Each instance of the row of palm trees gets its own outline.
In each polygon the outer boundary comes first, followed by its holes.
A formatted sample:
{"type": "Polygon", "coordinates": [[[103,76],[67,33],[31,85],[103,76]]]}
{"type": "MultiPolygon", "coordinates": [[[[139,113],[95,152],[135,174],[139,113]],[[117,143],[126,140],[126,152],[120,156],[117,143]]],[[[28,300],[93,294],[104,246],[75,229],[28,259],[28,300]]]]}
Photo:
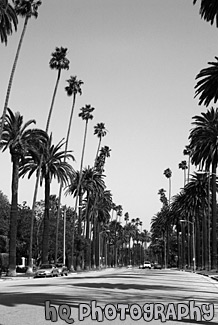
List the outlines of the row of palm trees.
{"type": "MultiPolygon", "coordinates": [[[[180,192],[171,199],[167,200],[163,191],[161,199],[163,203],[163,207],[157,215],[153,217],[151,225],[152,235],[152,239],[163,236],[163,240],[169,248],[170,245],[168,238],[165,234],[168,229],[171,234],[171,239],[176,237],[172,235],[177,231],[177,249],[171,255],[177,255],[178,259],[178,265],[186,265],[190,266],[192,253],[193,267],[197,267],[217,269],[217,204],[216,200],[217,186],[217,181],[216,172],[218,161],[218,108],[211,107],[207,111],[193,117],[192,128],[189,135],[189,144],[186,148],[183,153],[188,156],[188,164],[184,160],[178,165],[184,172],[184,186],[180,192]],[[190,177],[190,162],[196,167],[197,171],[190,177]],[[186,180],[186,169],[188,169],[188,176],[186,180]],[[185,246],[187,249],[187,254],[185,254],[185,246]]],[[[199,105],[204,104],[207,108],[211,102],[216,103],[218,98],[218,58],[216,57],[216,61],[208,63],[209,67],[202,69],[196,77],[197,81],[195,88],[195,97],[199,96],[199,105]]],[[[218,5],[216,1],[205,1],[200,1],[200,13],[201,17],[212,24],[215,22],[218,28],[218,5]]],[[[164,255],[166,260],[170,253],[162,250],[162,255],[164,255]]],[[[171,176],[168,169],[164,173],[170,180],[171,176]]],[[[193,0],[193,4],[197,4],[197,0],[193,0]]]]}
{"type": "MultiPolygon", "coordinates": [[[[109,203],[112,199],[110,191],[106,190],[103,178],[104,166],[106,158],[110,156],[110,148],[106,146],[101,148],[101,144],[102,138],[106,135],[106,131],[104,123],[98,123],[94,129],[94,133],[99,139],[95,161],[93,167],[84,169],[83,164],[88,123],[93,117],[92,113],[94,109],[91,105],[87,105],[81,109],[79,116],[85,121],[85,127],[80,166],[80,170],[76,172],[67,160],[73,161],[74,157],[68,150],[68,146],[76,99],[77,94],[82,95],[81,85],[84,83],[75,76],[71,76],[67,81],[66,91],[68,96],[72,96],[73,98],[67,133],[66,138],[66,142],[60,141],[56,146],[52,142],[52,136],[48,134],[51,119],[62,70],[68,70],[70,62],[67,58],[67,48],[57,47],[53,53],[49,64],[50,68],[58,71],[47,120],[45,131],[28,129],[29,140],[24,131],[33,121],[29,121],[23,125],[23,117],[18,113],[14,113],[7,107],[11,91],[13,78],[25,32],[28,20],[32,16],[37,17],[37,11],[41,1],[23,0],[14,1],[15,13],[25,17],[24,27],[15,57],[9,82],[0,127],[1,148],[5,150],[9,148],[12,158],[13,165],[12,186],[12,198],[10,222],[10,245],[9,254],[10,258],[9,265],[9,275],[15,275],[16,259],[16,232],[18,180],[27,174],[29,178],[36,172],[36,182],[33,196],[29,254],[29,271],[32,272],[32,261],[33,233],[35,218],[35,210],[38,188],[44,181],[45,191],[45,204],[43,240],[42,251],[42,262],[48,262],[49,229],[50,219],[49,209],[50,195],[50,186],[52,179],[56,177],[60,185],[57,207],[56,239],[55,262],[58,257],[58,245],[59,221],[61,212],[61,200],[62,190],[64,186],[68,185],[68,192],[75,197],[75,204],[73,216],[71,261],[71,269],[74,269],[74,248],[75,236],[74,231],[78,223],[79,230],[79,237],[84,230],[86,241],[90,244],[92,227],[89,220],[93,219],[93,227],[99,230],[96,214],[103,216],[106,212],[107,220],[111,208],[109,203]],[[84,200],[86,200],[86,207],[82,208],[84,200]],[[40,134],[40,139],[37,138],[37,134],[40,134]],[[91,176],[87,181],[87,175],[91,176]]],[[[85,259],[87,269],[90,266],[89,251],[87,247],[85,259]]]]}

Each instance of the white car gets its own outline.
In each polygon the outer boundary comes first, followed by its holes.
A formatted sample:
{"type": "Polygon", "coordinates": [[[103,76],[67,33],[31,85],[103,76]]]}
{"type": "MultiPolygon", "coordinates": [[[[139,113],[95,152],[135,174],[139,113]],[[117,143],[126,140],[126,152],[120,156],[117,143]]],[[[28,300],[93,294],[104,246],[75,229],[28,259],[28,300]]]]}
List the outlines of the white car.
{"type": "Polygon", "coordinates": [[[144,269],[149,268],[147,269],[151,269],[151,265],[150,261],[145,261],[142,268],[144,269]]]}
{"type": "Polygon", "coordinates": [[[39,277],[45,277],[49,276],[54,277],[52,276],[57,276],[59,275],[59,271],[57,267],[53,264],[42,264],[39,269],[35,272],[34,278],[39,277]]]}

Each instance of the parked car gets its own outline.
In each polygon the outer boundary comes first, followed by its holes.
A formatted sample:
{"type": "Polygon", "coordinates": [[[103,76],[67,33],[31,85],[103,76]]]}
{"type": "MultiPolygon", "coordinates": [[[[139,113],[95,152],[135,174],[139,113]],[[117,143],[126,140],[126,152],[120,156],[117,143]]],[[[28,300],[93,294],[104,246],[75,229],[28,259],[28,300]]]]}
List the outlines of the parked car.
{"type": "Polygon", "coordinates": [[[145,261],[142,268],[144,269],[149,268],[147,269],[151,269],[151,265],[150,261],[145,261]]]}
{"type": "Polygon", "coordinates": [[[69,271],[67,267],[66,265],[65,267],[65,265],[61,263],[57,263],[56,266],[60,275],[63,276],[65,275],[66,277],[68,275],[69,271]]]}
{"type": "Polygon", "coordinates": [[[158,263],[154,263],[154,269],[162,269],[162,266],[158,263]]]}
{"type": "Polygon", "coordinates": [[[34,277],[36,278],[37,277],[45,277],[49,276],[53,277],[54,276],[58,276],[59,272],[57,267],[53,264],[42,264],[39,268],[35,273],[34,277]]]}

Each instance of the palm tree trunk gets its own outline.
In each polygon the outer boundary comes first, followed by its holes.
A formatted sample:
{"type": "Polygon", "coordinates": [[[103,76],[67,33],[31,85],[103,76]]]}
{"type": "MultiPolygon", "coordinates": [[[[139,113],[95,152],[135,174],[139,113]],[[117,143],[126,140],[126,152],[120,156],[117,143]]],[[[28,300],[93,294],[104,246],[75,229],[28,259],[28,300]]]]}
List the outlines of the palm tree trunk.
{"type": "Polygon", "coordinates": [[[45,180],[45,202],[44,221],[43,237],[42,246],[42,263],[48,263],[48,257],[49,239],[49,226],[50,222],[49,213],[49,208],[50,186],[50,180],[48,175],[46,175],[45,180]]]}
{"type": "MultiPolygon", "coordinates": [[[[32,207],[31,224],[30,237],[29,256],[29,260],[27,273],[32,273],[32,253],[33,233],[33,228],[35,216],[35,207],[37,196],[39,183],[41,166],[42,166],[42,156],[41,156],[37,174],[34,192],[32,207]]],[[[57,78],[52,98],[52,100],[47,120],[46,127],[46,132],[48,132],[51,116],[57,91],[61,73],[61,69],[59,69],[57,78]]],[[[60,204],[58,204],[57,218],[57,222],[56,227],[58,229],[59,222],[60,216],[60,204]]],[[[57,240],[58,242],[57,235],[57,231],[56,233],[55,260],[55,264],[57,260],[57,245],[58,247],[57,240]]],[[[61,194],[59,192],[59,202],[61,198],[61,194]]],[[[62,185],[61,183],[60,188],[62,185]]],[[[60,191],[61,193],[61,188],[60,191]]]]}
{"type": "MultiPolygon", "coordinates": [[[[63,185],[64,184],[60,183],[59,193],[58,200],[57,218],[56,223],[56,233],[55,250],[55,264],[57,260],[58,244],[58,238],[59,226],[60,212],[61,200],[63,185]]],[[[71,129],[72,120],[74,111],[76,96],[76,94],[74,94],[73,97],[73,102],[72,106],[71,111],[68,128],[66,140],[65,147],[65,156],[66,154],[68,147],[69,138],[71,129]]],[[[58,81],[57,79],[56,87],[57,87],[58,81]]],[[[64,159],[64,161],[66,161],[66,157],[64,159]]],[[[74,239],[71,240],[74,241],[74,239]]],[[[60,76],[59,77],[60,79],[60,76]]],[[[56,94],[56,91],[55,92],[56,94]]]]}
{"type": "Polygon", "coordinates": [[[85,127],[84,137],[83,142],[82,152],[80,166],[79,179],[77,188],[77,192],[75,206],[75,212],[77,211],[78,197],[79,190],[81,185],[82,172],[84,156],[86,140],[87,132],[88,120],[86,120],[85,127]]]}
{"type": "Polygon", "coordinates": [[[185,234],[184,223],[182,223],[181,226],[181,241],[182,239],[181,248],[181,264],[183,270],[185,267],[185,234]]]}
{"type": "Polygon", "coordinates": [[[211,259],[212,269],[216,269],[217,267],[217,239],[216,222],[217,218],[216,213],[216,166],[214,163],[212,166],[212,257],[211,259]]]}
{"type": "Polygon", "coordinates": [[[50,108],[47,120],[46,128],[46,132],[48,132],[50,122],[53,109],[55,99],[58,87],[59,81],[60,81],[61,69],[59,69],[58,72],[58,74],[54,90],[53,94],[50,108]]]}
{"type": "Polygon", "coordinates": [[[203,225],[202,229],[203,233],[203,242],[204,258],[204,269],[206,269],[207,271],[208,267],[208,238],[207,233],[208,235],[207,219],[205,209],[203,209],[203,225]]]}
{"type": "Polygon", "coordinates": [[[200,267],[201,262],[200,261],[200,245],[201,247],[200,238],[200,228],[199,219],[199,215],[198,213],[198,217],[197,217],[195,222],[196,226],[195,236],[196,236],[196,263],[197,269],[201,268],[200,267]]]}
{"type": "Polygon", "coordinates": [[[75,231],[75,223],[76,215],[74,210],[73,214],[72,225],[72,230],[71,245],[71,258],[70,269],[73,273],[74,269],[75,271],[74,266],[74,247],[75,231]]]}
{"type": "Polygon", "coordinates": [[[96,255],[97,257],[96,252],[96,236],[97,228],[96,230],[97,224],[96,226],[97,222],[97,221],[95,217],[94,216],[93,225],[93,238],[92,249],[93,247],[92,252],[92,265],[93,269],[96,269],[96,255]]]}
{"type": "Polygon", "coordinates": [[[9,234],[10,238],[9,243],[9,266],[8,275],[11,276],[16,276],[16,249],[17,227],[17,223],[18,205],[17,207],[18,201],[18,189],[19,175],[18,177],[19,169],[19,157],[16,155],[12,155],[12,183],[11,187],[12,193],[11,200],[10,221],[10,230],[9,234]]]}
{"type": "Polygon", "coordinates": [[[177,248],[178,254],[177,252],[178,257],[177,262],[177,268],[181,267],[180,266],[180,243],[179,228],[179,219],[177,216],[176,225],[177,241],[177,248]]]}
{"type": "Polygon", "coordinates": [[[15,57],[10,76],[7,90],[6,95],[3,112],[2,118],[2,122],[0,128],[0,140],[1,142],[2,136],[3,128],[5,120],[10,94],[12,87],[13,80],[19,56],[22,44],[26,30],[27,25],[29,17],[26,16],[24,23],[23,29],[21,35],[15,57]]]}
{"type": "MultiPolygon", "coordinates": [[[[90,225],[89,208],[89,203],[86,209],[86,216],[85,214],[86,222],[86,232],[85,237],[86,235],[86,240],[85,257],[85,268],[88,269],[89,269],[90,261],[90,245],[89,247],[90,241],[90,225]]],[[[89,202],[89,194],[87,194],[88,196],[87,198],[87,202],[89,202]]]]}
{"type": "Polygon", "coordinates": [[[36,177],[36,181],[35,186],[33,200],[31,213],[31,217],[30,234],[30,238],[29,251],[28,268],[27,273],[32,273],[33,271],[32,255],[33,237],[34,224],[35,216],[35,207],[37,196],[39,182],[41,166],[42,162],[42,158],[40,158],[40,165],[39,165],[36,177]]]}

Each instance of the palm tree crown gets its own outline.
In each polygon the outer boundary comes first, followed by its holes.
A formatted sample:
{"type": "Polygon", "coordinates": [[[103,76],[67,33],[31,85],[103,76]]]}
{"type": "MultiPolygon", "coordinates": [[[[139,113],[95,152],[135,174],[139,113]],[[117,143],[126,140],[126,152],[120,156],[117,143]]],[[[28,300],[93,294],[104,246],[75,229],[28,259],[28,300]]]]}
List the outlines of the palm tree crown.
{"type": "Polygon", "coordinates": [[[12,26],[13,28],[13,25],[16,32],[17,28],[18,21],[16,13],[14,9],[8,2],[8,0],[2,0],[0,3],[0,34],[1,42],[6,44],[7,46],[7,37],[12,34],[12,26]]]}
{"type": "MultiPolygon", "coordinates": [[[[207,106],[209,105],[212,100],[216,103],[218,98],[218,63],[217,61],[215,62],[209,62],[207,63],[211,66],[206,68],[202,69],[196,77],[196,79],[200,79],[195,86],[196,91],[195,92],[195,97],[199,95],[199,105],[203,104],[207,106]]],[[[216,60],[218,60],[218,57],[215,57],[216,60]]]]}
{"type": "Polygon", "coordinates": [[[98,138],[101,138],[105,136],[107,132],[106,127],[105,129],[105,124],[101,122],[102,123],[97,123],[95,127],[94,125],[94,135],[97,135],[98,138]]]}
{"type": "Polygon", "coordinates": [[[52,55],[52,57],[49,62],[49,65],[51,69],[61,70],[64,69],[68,70],[69,68],[70,61],[66,58],[67,50],[69,49],[61,47],[56,47],[54,52],[50,55],[52,55]]]}
{"type": "Polygon", "coordinates": [[[93,119],[93,115],[91,114],[94,110],[96,108],[92,107],[90,106],[92,105],[85,105],[85,107],[82,107],[80,110],[82,111],[79,113],[79,117],[80,117],[87,122],[88,120],[92,120],[93,119]]]}
{"type": "MultiPolygon", "coordinates": [[[[6,113],[1,141],[0,146],[3,150],[3,151],[9,148],[11,156],[12,164],[12,186],[11,184],[12,191],[11,200],[10,223],[10,230],[9,253],[9,275],[16,275],[16,248],[17,226],[18,202],[18,194],[19,172],[19,168],[23,163],[28,155],[30,163],[38,156],[47,141],[47,135],[44,131],[35,129],[30,129],[28,128],[30,124],[35,123],[35,121],[31,120],[23,124],[23,117],[18,113],[13,113],[9,108],[7,115],[6,113]]],[[[0,122],[3,124],[3,117],[0,122]]]]}
{"type": "Polygon", "coordinates": [[[71,76],[67,81],[68,85],[65,88],[66,91],[68,96],[73,96],[71,95],[79,93],[80,95],[82,94],[81,85],[84,84],[83,81],[79,80],[77,80],[77,76],[71,76]]]}
{"type": "Polygon", "coordinates": [[[37,18],[38,16],[38,8],[41,4],[42,2],[39,0],[38,1],[32,0],[13,0],[14,4],[15,4],[15,8],[17,15],[19,15],[22,17],[29,18],[33,16],[33,17],[37,18]]]}
{"type": "Polygon", "coordinates": [[[41,146],[46,143],[47,139],[47,134],[43,130],[35,129],[27,129],[32,123],[36,124],[35,120],[30,120],[23,124],[23,116],[21,116],[19,112],[13,113],[8,107],[8,113],[6,117],[2,137],[0,145],[4,151],[9,148],[11,155],[15,154],[22,158],[29,153],[33,153],[33,152],[37,153],[40,149],[40,143],[41,141],[41,146]]]}
{"type": "MultiPolygon", "coordinates": [[[[216,0],[201,0],[200,12],[201,18],[202,18],[208,22],[209,22],[212,24],[214,23],[214,19],[216,21],[216,25],[218,28],[218,4],[216,0]]],[[[197,0],[193,0],[193,4],[196,4],[197,0]]]]}
{"type": "Polygon", "coordinates": [[[218,160],[218,108],[214,109],[213,107],[205,113],[204,112],[199,116],[194,116],[193,119],[195,120],[192,124],[196,126],[191,130],[189,137],[190,141],[191,157],[191,161],[196,165],[201,164],[202,169],[204,167],[208,170],[212,162],[217,166],[218,160]]]}

